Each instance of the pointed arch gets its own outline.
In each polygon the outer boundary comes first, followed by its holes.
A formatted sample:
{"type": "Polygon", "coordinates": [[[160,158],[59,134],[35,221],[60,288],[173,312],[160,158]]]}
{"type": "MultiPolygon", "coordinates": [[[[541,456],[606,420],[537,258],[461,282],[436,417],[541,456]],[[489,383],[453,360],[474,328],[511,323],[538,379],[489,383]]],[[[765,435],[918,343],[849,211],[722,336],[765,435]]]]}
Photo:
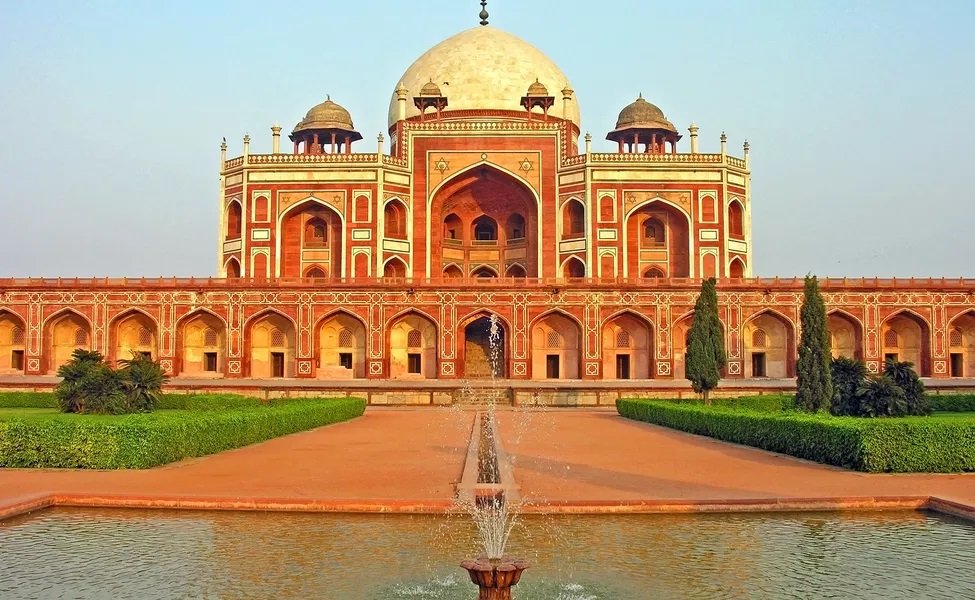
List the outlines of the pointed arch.
{"type": "Polygon", "coordinates": [[[733,279],[741,279],[745,277],[746,269],[745,264],[741,257],[736,256],[730,261],[729,265],[728,276],[733,279]]]}
{"type": "Polygon", "coordinates": [[[317,320],[313,328],[314,341],[318,354],[318,378],[329,379],[364,378],[366,374],[366,352],[368,329],[366,322],[358,315],[345,309],[339,308],[329,312],[317,320]]]}
{"type": "Polygon", "coordinates": [[[242,238],[242,206],[240,201],[235,198],[228,203],[225,212],[225,220],[226,224],[225,237],[227,240],[238,239],[242,238]]]}
{"type": "Polygon", "coordinates": [[[158,345],[159,326],[155,318],[147,312],[138,308],[130,308],[123,311],[110,320],[109,325],[110,339],[108,359],[113,362],[131,358],[135,355],[141,355],[146,356],[154,360],[158,359],[158,345]]]}
{"type": "Polygon", "coordinates": [[[952,317],[948,322],[948,350],[949,356],[948,375],[952,377],[972,377],[975,373],[975,310],[970,309],[952,317]]]}
{"type": "Polygon", "coordinates": [[[584,203],[577,198],[573,197],[566,201],[562,208],[562,238],[565,239],[584,237],[586,232],[586,212],[584,203]]]}
{"type": "Polygon", "coordinates": [[[245,372],[249,377],[260,378],[273,378],[292,377],[294,373],[294,364],[298,327],[294,320],[286,314],[274,308],[269,307],[253,315],[244,321],[244,331],[246,366],[245,372]]]}
{"type": "Polygon", "coordinates": [[[451,263],[444,267],[443,272],[443,276],[450,279],[459,279],[464,278],[464,274],[460,267],[453,263],[451,263]]]}
{"type": "Polygon", "coordinates": [[[646,220],[654,218],[662,222],[664,243],[661,250],[667,252],[668,277],[695,277],[695,261],[690,258],[694,256],[693,222],[688,212],[678,204],[659,196],[655,196],[638,203],[626,211],[623,221],[622,234],[623,263],[624,277],[630,277],[637,273],[642,273],[647,264],[641,264],[639,248],[646,232],[643,226],[646,220]],[[631,238],[635,247],[631,253],[631,238]]]}
{"type": "Polygon", "coordinates": [[[486,309],[477,309],[459,319],[456,331],[459,352],[458,363],[462,366],[461,373],[464,377],[473,378],[495,377],[504,378],[508,376],[509,351],[508,346],[511,328],[509,321],[497,313],[486,309]],[[492,316],[495,320],[496,328],[492,333],[491,324],[492,316]]]}
{"type": "Polygon", "coordinates": [[[407,207],[403,201],[398,198],[391,198],[384,204],[384,237],[387,238],[404,240],[408,238],[408,232],[409,212],[407,207]]]}
{"type": "Polygon", "coordinates": [[[863,334],[864,330],[862,321],[850,313],[841,309],[834,309],[827,312],[827,327],[830,334],[832,358],[845,357],[862,361],[864,355],[863,348],[864,338],[863,334]]]}
{"type": "Polygon", "coordinates": [[[499,276],[498,272],[493,266],[481,264],[473,268],[470,276],[474,278],[498,278],[499,276]]]}
{"type": "Polygon", "coordinates": [[[383,268],[383,277],[401,279],[408,277],[408,267],[405,261],[401,258],[397,256],[393,256],[385,261],[383,268]]]}
{"type": "Polygon", "coordinates": [[[241,277],[240,261],[234,255],[225,261],[224,266],[224,277],[230,279],[236,279],[241,277]]]}
{"type": "Polygon", "coordinates": [[[581,379],[582,338],[584,329],[576,317],[560,309],[551,309],[531,320],[529,327],[532,353],[531,366],[531,379],[581,379]]]}
{"type": "Polygon", "coordinates": [[[602,379],[609,380],[649,379],[654,377],[653,361],[654,357],[654,328],[652,322],[642,314],[629,309],[623,309],[612,314],[603,320],[600,327],[602,348],[602,379]]]}
{"type": "MultiPolygon", "coordinates": [[[[329,221],[328,242],[331,267],[328,272],[335,277],[346,277],[346,266],[344,258],[347,254],[347,236],[345,235],[347,224],[344,214],[333,205],[321,199],[310,196],[299,201],[279,213],[275,227],[275,241],[276,247],[275,276],[281,277],[283,270],[293,271],[287,274],[296,278],[301,271],[301,245],[290,241],[287,247],[290,253],[283,253],[282,244],[285,234],[285,224],[290,221],[290,217],[296,213],[304,212],[309,206],[326,209],[330,218],[334,220],[334,225],[329,221]],[[293,267],[291,263],[296,263],[293,267]]],[[[302,228],[290,227],[296,231],[289,231],[289,239],[297,235],[304,235],[304,224],[299,224],[302,228]]]]}
{"type": "Polygon", "coordinates": [[[438,342],[439,330],[435,320],[421,311],[414,309],[407,309],[390,318],[387,323],[386,335],[391,378],[434,379],[438,377],[438,342]]]}
{"type": "Polygon", "coordinates": [[[758,377],[787,378],[795,376],[796,362],[796,327],[792,320],[780,312],[770,308],[766,308],[748,317],[743,323],[740,337],[745,357],[744,373],[746,377],[758,377]],[[757,330],[765,334],[760,338],[766,341],[765,346],[755,347],[758,338],[754,335],[757,330]]]}
{"type": "Polygon", "coordinates": [[[585,278],[587,275],[586,265],[579,257],[573,255],[564,260],[560,269],[562,278],[566,279],[573,278],[585,278]]]}
{"type": "Polygon", "coordinates": [[[879,329],[883,360],[891,359],[913,363],[917,373],[923,377],[931,377],[931,326],[926,318],[914,311],[905,308],[888,315],[882,322],[879,329]],[[896,345],[888,345],[886,339],[888,332],[894,332],[896,336],[896,345]]]}
{"type": "Polygon", "coordinates": [[[314,264],[316,265],[310,265],[305,271],[302,277],[313,279],[323,279],[327,277],[327,273],[324,268],[320,265],[314,264]]]}
{"type": "Polygon", "coordinates": [[[527,278],[527,271],[523,265],[517,262],[515,262],[508,266],[505,272],[505,277],[516,278],[527,278]]]}
{"type": "Polygon", "coordinates": [[[207,376],[215,377],[222,374],[226,349],[227,333],[228,329],[226,320],[211,310],[202,307],[194,309],[176,321],[177,374],[182,375],[207,376]]]}
{"type": "Polygon", "coordinates": [[[0,372],[15,373],[22,373],[26,372],[27,329],[25,320],[12,311],[0,308],[0,372]]]}
{"type": "Polygon", "coordinates": [[[45,345],[44,351],[48,373],[55,373],[60,366],[70,361],[75,350],[80,349],[89,350],[93,348],[93,329],[90,321],[86,316],[72,308],[62,308],[46,318],[43,325],[45,345]]]}
{"type": "Polygon", "coordinates": [[[728,205],[727,211],[728,217],[728,233],[730,237],[744,239],[744,206],[738,198],[732,198],[728,205]]]}

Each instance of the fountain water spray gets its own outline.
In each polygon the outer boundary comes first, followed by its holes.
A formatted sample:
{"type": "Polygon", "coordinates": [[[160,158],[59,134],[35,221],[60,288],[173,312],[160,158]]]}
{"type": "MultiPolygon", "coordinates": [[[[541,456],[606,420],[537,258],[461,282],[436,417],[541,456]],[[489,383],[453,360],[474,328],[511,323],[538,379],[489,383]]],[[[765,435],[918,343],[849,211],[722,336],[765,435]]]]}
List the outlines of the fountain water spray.
{"type": "Polygon", "coordinates": [[[517,522],[518,513],[517,508],[518,496],[506,457],[501,447],[497,425],[497,400],[499,396],[497,380],[502,362],[501,330],[496,314],[490,316],[489,343],[489,356],[492,385],[485,411],[477,414],[467,461],[476,460],[476,484],[471,493],[460,498],[460,503],[471,515],[476,525],[484,557],[465,561],[460,565],[467,570],[473,583],[479,586],[478,600],[511,600],[511,586],[517,585],[523,572],[529,565],[524,561],[504,556],[508,539],[517,522]]]}

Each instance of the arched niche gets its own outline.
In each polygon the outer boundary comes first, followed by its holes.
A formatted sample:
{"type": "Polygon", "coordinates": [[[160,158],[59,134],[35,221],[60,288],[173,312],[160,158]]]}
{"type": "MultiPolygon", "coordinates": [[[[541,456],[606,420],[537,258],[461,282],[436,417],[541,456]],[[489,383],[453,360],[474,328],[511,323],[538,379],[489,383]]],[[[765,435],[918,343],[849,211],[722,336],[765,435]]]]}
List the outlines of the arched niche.
{"type": "Polygon", "coordinates": [[[731,260],[729,267],[729,277],[733,279],[740,279],[744,278],[745,274],[745,265],[743,261],[738,257],[736,257],[731,260]]]}
{"type": "Polygon", "coordinates": [[[789,320],[775,312],[765,311],[748,320],[742,330],[742,344],[744,348],[744,377],[763,378],[783,378],[794,377],[797,359],[794,326],[789,320]]]}
{"type": "Polygon", "coordinates": [[[225,274],[226,278],[231,279],[236,279],[241,277],[241,271],[240,264],[236,257],[230,257],[225,264],[225,274]]]}
{"type": "Polygon", "coordinates": [[[572,256],[563,263],[562,270],[562,277],[568,279],[575,279],[584,278],[587,276],[585,263],[578,257],[572,256]]]}
{"type": "Polygon", "coordinates": [[[735,199],[728,204],[728,230],[731,237],[740,239],[744,239],[744,209],[739,200],[735,199]]]}
{"type": "Polygon", "coordinates": [[[177,330],[177,343],[180,354],[180,375],[200,377],[218,377],[224,372],[226,340],[226,328],[223,321],[215,315],[206,311],[198,311],[189,315],[179,322],[177,330]]]}
{"type": "Polygon", "coordinates": [[[24,373],[26,368],[26,342],[27,330],[23,320],[18,316],[8,311],[0,310],[0,373],[24,373]]]}
{"type": "Polygon", "coordinates": [[[542,317],[533,324],[531,330],[532,360],[532,379],[579,379],[581,375],[581,327],[577,321],[560,312],[553,312],[542,317]]]}
{"type": "Polygon", "coordinates": [[[437,348],[438,335],[437,328],[433,321],[417,312],[409,312],[397,318],[391,322],[388,330],[389,342],[390,377],[394,379],[412,378],[417,379],[436,379],[438,374],[437,348]]]}
{"type": "Polygon", "coordinates": [[[384,210],[384,236],[387,238],[405,240],[407,237],[407,210],[405,205],[397,199],[392,199],[386,203],[384,210]]]}
{"type": "Polygon", "coordinates": [[[242,211],[241,204],[236,200],[229,202],[226,211],[226,237],[228,240],[241,238],[242,234],[242,211]]]}
{"type": "Polygon", "coordinates": [[[505,323],[497,317],[493,320],[489,314],[483,314],[466,320],[462,326],[463,338],[463,376],[470,378],[505,378],[507,374],[507,335],[505,323]]]}
{"type": "Polygon", "coordinates": [[[835,311],[828,314],[827,321],[827,327],[829,331],[831,343],[831,353],[833,358],[845,357],[863,361],[863,336],[862,327],[858,321],[851,316],[841,311],[835,311]]]}
{"type": "Polygon", "coordinates": [[[246,338],[248,342],[249,376],[253,378],[285,378],[294,376],[294,369],[296,342],[296,332],[292,321],[279,313],[271,311],[251,319],[246,327],[246,338]]]}
{"type": "Polygon", "coordinates": [[[407,265],[402,259],[394,256],[386,261],[383,272],[383,276],[387,278],[404,279],[407,275],[407,265]]]}
{"type": "Polygon", "coordinates": [[[562,228],[563,238],[579,238],[585,236],[586,226],[586,220],[585,207],[582,202],[576,199],[571,199],[564,204],[563,209],[563,226],[562,228]]]}
{"type": "Polygon", "coordinates": [[[950,323],[948,329],[949,369],[948,374],[952,377],[975,377],[975,311],[969,311],[954,318],[950,323]]]}
{"type": "Polygon", "coordinates": [[[131,359],[137,356],[144,356],[156,361],[158,357],[158,329],[154,320],[144,313],[137,311],[130,311],[115,318],[110,326],[111,338],[110,348],[111,352],[110,359],[116,362],[131,359]]]}
{"type": "Polygon", "coordinates": [[[365,378],[366,374],[366,329],[361,320],[345,312],[339,312],[324,319],[319,326],[318,334],[319,344],[318,349],[319,359],[318,378],[329,379],[365,378]]]}
{"type": "Polygon", "coordinates": [[[644,273],[650,267],[656,267],[664,271],[666,277],[685,278],[690,276],[689,232],[689,220],[683,212],[666,202],[659,200],[655,200],[641,206],[629,214],[626,220],[626,243],[627,267],[629,273],[644,273]]]}
{"type": "Polygon", "coordinates": [[[880,337],[882,349],[881,358],[885,361],[889,359],[904,362],[911,362],[919,375],[926,377],[930,376],[930,327],[926,320],[911,311],[901,311],[887,318],[883,323],[880,329],[880,337]]]}
{"type": "Polygon", "coordinates": [[[653,377],[653,339],[652,330],[647,320],[628,312],[624,312],[609,319],[603,324],[602,333],[603,380],[649,379],[653,377]]]}
{"type": "Polygon", "coordinates": [[[48,371],[53,374],[63,365],[71,360],[76,349],[91,350],[92,334],[89,322],[80,314],[69,310],[56,315],[49,320],[46,326],[46,338],[48,342],[47,354],[48,371]]]}
{"type": "Polygon", "coordinates": [[[343,232],[344,224],[340,215],[331,207],[314,200],[305,200],[291,207],[281,218],[279,244],[280,273],[282,277],[301,277],[310,266],[321,265],[326,274],[331,274],[337,277],[342,275],[343,247],[343,232]]]}

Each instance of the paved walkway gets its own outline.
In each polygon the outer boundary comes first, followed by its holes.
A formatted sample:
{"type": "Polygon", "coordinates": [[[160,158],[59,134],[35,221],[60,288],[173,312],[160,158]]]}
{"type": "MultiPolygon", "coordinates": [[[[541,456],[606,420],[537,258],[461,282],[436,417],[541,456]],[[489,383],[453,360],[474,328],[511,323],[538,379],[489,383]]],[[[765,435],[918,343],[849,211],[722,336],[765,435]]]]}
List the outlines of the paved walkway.
{"type": "MultiPolygon", "coordinates": [[[[369,409],[362,418],[222,453],[143,471],[104,471],[0,469],[0,510],[41,494],[87,495],[102,498],[153,498],[172,503],[181,498],[227,507],[242,507],[248,502],[322,506],[349,505],[395,510],[426,506],[425,510],[444,510],[454,498],[454,485],[460,480],[474,413],[451,409],[369,409]]],[[[623,419],[610,410],[500,411],[501,431],[505,448],[514,459],[514,476],[526,501],[598,505],[667,500],[677,502],[889,496],[937,496],[975,507],[975,474],[945,475],[871,475],[848,471],[623,419]]]]}

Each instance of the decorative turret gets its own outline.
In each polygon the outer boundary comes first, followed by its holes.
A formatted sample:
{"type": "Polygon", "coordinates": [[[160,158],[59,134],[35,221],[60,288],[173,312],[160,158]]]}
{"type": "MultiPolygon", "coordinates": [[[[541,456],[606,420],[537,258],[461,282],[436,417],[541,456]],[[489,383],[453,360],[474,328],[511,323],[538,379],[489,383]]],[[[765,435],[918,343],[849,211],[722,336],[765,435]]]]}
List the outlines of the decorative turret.
{"type": "Polygon", "coordinates": [[[303,120],[297,124],[289,137],[295,143],[294,154],[322,154],[324,145],[329,143],[330,153],[343,152],[350,155],[352,142],[361,140],[362,136],[354,128],[350,114],[346,109],[334,102],[328,97],[326,101],[310,109],[303,120]]]}
{"type": "Polygon", "coordinates": [[[521,97],[521,106],[525,108],[528,112],[528,118],[531,119],[531,113],[533,108],[538,107],[542,109],[545,116],[547,119],[549,110],[554,105],[555,101],[554,96],[550,96],[547,87],[536,78],[535,82],[529,86],[525,96],[521,97]]]}
{"type": "Polygon", "coordinates": [[[630,153],[639,152],[639,146],[643,144],[645,153],[665,153],[669,142],[671,154],[676,152],[676,144],[681,138],[675,127],[664,115],[660,108],[646,101],[641,93],[637,100],[623,109],[619,115],[615,129],[607,135],[607,140],[619,142],[619,153],[625,153],[627,146],[630,153]]]}
{"type": "Polygon", "coordinates": [[[442,110],[448,106],[448,101],[447,97],[443,96],[441,89],[431,78],[430,81],[422,86],[419,96],[414,96],[414,104],[420,111],[420,118],[421,122],[424,120],[427,109],[433,107],[436,112],[436,120],[440,119],[442,110]]]}

